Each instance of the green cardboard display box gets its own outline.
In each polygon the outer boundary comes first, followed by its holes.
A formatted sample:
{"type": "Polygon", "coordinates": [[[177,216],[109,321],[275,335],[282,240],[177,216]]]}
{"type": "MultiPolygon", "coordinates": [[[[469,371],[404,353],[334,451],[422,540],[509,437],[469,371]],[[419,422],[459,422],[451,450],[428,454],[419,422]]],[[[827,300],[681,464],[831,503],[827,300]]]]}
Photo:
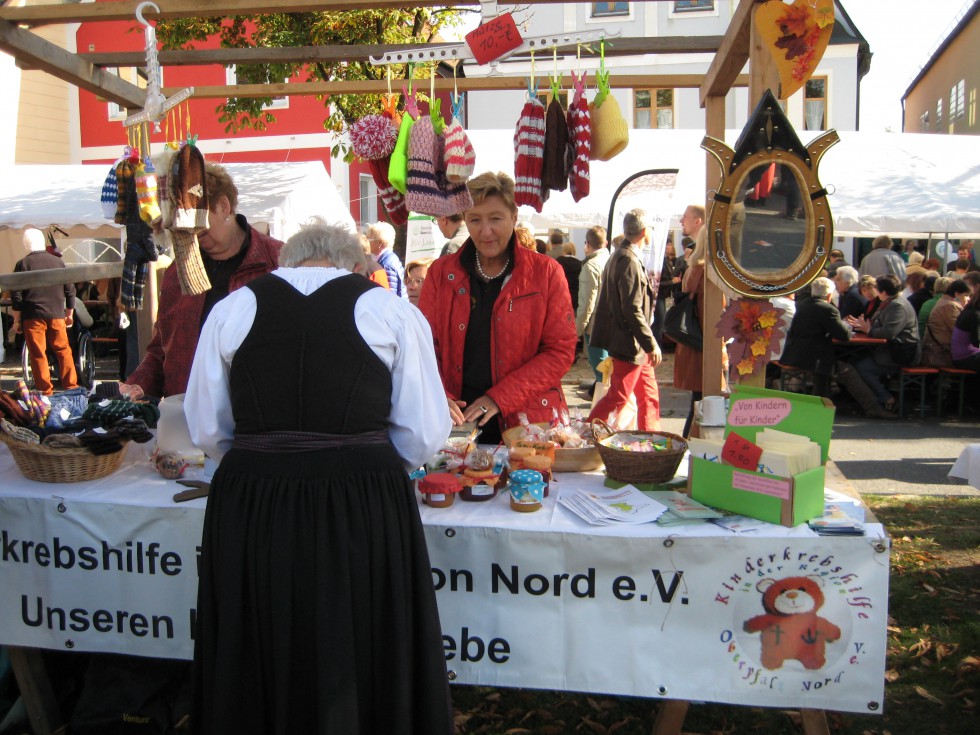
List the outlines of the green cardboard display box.
{"type": "MultiPolygon", "coordinates": [[[[821,466],[788,478],[744,470],[728,465],[693,457],[690,462],[688,488],[692,498],[707,505],[772,523],[794,527],[824,513],[825,468],[821,466]]],[[[827,462],[834,415],[834,404],[825,398],[736,385],[731,396],[725,436],[735,432],[753,442],[761,429],[770,428],[805,436],[820,445],[822,462],[827,462]]]]}

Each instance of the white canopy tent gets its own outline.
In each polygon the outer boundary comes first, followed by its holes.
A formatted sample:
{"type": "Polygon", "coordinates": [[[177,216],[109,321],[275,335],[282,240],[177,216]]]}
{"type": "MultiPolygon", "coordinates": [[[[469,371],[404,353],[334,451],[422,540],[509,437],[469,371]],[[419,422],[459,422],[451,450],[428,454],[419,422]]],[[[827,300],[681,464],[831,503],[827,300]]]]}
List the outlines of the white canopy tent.
{"type": "MultiPolygon", "coordinates": [[[[821,183],[831,191],[830,204],[835,223],[835,235],[869,237],[884,233],[894,236],[926,236],[974,237],[980,234],[980,137],[880,133],[840,132],[841,141],[825,154],[819,169],[821,183]]],[[[539,228],[575,228],[606,224],[612,197],[621,183],[633,174],[646,169],[678,168],[677,186],[671,201],[674,226],[687,205],[704,201],[706,154],[699,146],[704,134],[696,130],[631,130],[628,148],[609,162],[592,161],[590,195],[575,204],[569,191],[553,192],[540,213],[522,206],[519,217],[539,228]]],[[[467,132],[476,150],[476,171],[495,170],[513,174],[513,130],[476,130],[467,132]]],[[[741,131],[731,130],[726,133],[727,144],[734,145],[741,131]]],[[[804,145],[818,135],[798,132],[804,145]]]]}
{"type": "MultiPolygon", "coordinates": [[[[22,246],[22,230],[31,226],[43,228],[56,224],[73,239],[120,240],[122,227],[108,223],[103,215],[100,200],[102,186],[109,169],[108,165],[21,165],[7,168],[0,179],[0,273],[11,273],[14,265],[25,253],[22,246]]],[[[342,225],[354,230],[355,223],[321,162],[294,162],[290,163],[253,163],[224,165],[239,189],[238,210],[256,227],[279,239],[286,239],[311,217],[321,217],[328,222],[342,225]]]]}

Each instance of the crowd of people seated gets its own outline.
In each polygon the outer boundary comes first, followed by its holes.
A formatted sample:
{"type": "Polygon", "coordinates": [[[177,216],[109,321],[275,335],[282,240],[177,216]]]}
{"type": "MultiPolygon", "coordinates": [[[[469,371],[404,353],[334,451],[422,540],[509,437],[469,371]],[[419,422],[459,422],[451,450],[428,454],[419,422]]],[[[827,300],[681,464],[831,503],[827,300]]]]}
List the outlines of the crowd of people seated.
{"type": "Polygon", "coordinates": [[[796,311],[790,324],[780,362],[783,367],[809,375],[807,389],[846,405],[852,400],[867,416],[886,419],[897,418],[894,381],[903,367],[957,368],[978,373],[967,381],[966,411],[975,411],[980,401],[980,274],[970,241],[958,249],[958,259],[945,277],[938,269],[939,260],[925,258],[924,248],[908,240],[905,245],[892,247],[890,238],[884,234],[875,240],[872,250],[861,263],[859,270],[847,264],[839,250],[832,253],[827,269],[829,278],[817,278],[808,288],[807,299],[797,298],[796,311]],[[857,335],[885,342],[853,339],[857,335]]]}

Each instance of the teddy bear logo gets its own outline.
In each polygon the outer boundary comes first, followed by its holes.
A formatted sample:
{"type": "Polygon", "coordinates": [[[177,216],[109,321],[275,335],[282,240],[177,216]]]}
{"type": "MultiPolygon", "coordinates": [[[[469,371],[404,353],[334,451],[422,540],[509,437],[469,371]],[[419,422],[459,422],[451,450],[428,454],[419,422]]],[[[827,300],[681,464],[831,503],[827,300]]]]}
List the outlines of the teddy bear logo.
{"type": "Polygon", "coordinates": [[[807,669],[819,669],[825,665],[825,644],[840,640],[841,629],[817,613],[824,603],[821,577],[814,575],[803,577],[790,577],[779,580],[768,578],[759,581],[755,587],[763,595],[761,603],[766,613],[749,619],[742,625],[746,633],[759,633],[761,637],[761,664],[769,670],[780,669],[786,660],[797,660],[807,669]]]}

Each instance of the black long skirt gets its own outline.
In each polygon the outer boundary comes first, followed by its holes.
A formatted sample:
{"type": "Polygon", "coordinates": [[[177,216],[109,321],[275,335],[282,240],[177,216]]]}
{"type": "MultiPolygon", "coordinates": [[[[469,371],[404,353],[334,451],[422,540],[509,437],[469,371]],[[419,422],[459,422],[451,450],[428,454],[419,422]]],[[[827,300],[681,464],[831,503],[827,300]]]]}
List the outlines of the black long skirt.
{"type": "Polygon", "coordinates": [[[203,735],[310,735],[447,735],[453,732],[451,704],[428,554],[413,491],[394,449],[384,444],[289,454],[260,453],[233,449],[223,459],[211,485],[202,544],[195,647],[192,730],[203,735]]]}

